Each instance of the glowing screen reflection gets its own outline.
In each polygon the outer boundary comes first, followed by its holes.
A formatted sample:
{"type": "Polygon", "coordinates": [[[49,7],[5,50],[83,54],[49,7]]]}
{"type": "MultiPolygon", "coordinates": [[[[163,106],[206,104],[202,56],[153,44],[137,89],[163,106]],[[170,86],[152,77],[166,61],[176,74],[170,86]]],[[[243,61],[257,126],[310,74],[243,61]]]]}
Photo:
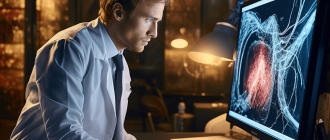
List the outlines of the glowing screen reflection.
{"type": "Polygon", "coordinates": [[[274,1],[261,1],[249,6],[243,8],[238,40],[236,60],[234,67],[233,81],[231,95],[230,115],[256,128],[260,126],[267,128],[261,130],[270,135],[276,136],[281,135],[296,139],[298,132],[306,81],[306,77],[314,23],[316,14],[317,0],[278,0],[274,1]]]}

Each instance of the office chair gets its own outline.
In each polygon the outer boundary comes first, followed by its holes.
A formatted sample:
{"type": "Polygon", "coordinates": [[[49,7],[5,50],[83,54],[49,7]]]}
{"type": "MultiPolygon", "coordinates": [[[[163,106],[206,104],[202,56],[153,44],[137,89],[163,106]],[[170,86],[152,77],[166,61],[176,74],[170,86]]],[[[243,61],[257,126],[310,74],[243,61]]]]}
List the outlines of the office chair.
{"type": "Polygon", "coordinates": [[[161,91],[157,88],[153,87],[155,88],[148,89],[156,91],[157,95],[147,94],[142,96],[141,99],[141,103],[147,108],[148,114],[147,112],[148,121],[150,125],[153,132],[168,132],[172,131],[172,125],[171,120],[168,113],[165,103],[163,99],[161,91]]]}

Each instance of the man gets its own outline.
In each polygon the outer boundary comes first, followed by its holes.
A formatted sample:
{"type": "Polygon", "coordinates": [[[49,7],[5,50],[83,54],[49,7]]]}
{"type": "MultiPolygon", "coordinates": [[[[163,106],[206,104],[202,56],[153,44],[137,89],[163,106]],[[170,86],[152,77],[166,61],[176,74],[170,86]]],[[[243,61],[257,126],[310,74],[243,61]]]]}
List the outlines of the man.
{"type": "Polygon", "coordinates": [[[96,139],[103,140],[114,140],[135,139],[135,137],[125,132],[123,125],[127,108],[127,99],[130,94],[130,77],[127,63],[122,55],[125,48],[129,49],[136,52],[141,52],[151,39],[157,37],[157,24],[162,18],[164,7],[167,1],[163,0],[100,0],[100,17],[95,20],[88,23],[82,23],[60,32],[52,38],[37,52],[37,56],[35,60],[35,65],[26,89],[26,103],[19,118],[16,126],[11,136],[12,140],[22,139],[29,140],[42,140],[46,139],[53,140],[69,139],[76,140],[92,140],[96,139]]]}

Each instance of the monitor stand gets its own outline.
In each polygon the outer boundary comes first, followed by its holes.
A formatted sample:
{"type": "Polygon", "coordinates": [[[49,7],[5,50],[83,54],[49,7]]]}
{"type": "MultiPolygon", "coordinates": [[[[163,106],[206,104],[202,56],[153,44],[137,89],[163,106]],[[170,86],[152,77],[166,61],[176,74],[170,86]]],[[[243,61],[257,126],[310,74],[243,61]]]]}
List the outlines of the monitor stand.
{"type": "Polygon", "coordinates": [[[253,136],[252,136],[252,140],[261,140],[257,138],[253,136]]]}

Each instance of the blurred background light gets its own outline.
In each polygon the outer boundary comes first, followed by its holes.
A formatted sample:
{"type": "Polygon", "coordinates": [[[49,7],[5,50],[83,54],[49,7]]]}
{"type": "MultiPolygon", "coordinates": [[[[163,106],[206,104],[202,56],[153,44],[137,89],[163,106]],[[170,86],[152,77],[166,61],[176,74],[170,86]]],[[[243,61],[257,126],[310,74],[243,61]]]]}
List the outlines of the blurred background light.
{"type": "Polygon", "coordinates": [[[188,43],[186,39],[184,38],[186,38],[185,34],[186,30],[185,27],[181,27],[179,30],[180,33],[177,38],[172,41],[171,42],[171,46],[175,48],[184,48],[188,46],[188,43]]]}
{"type": "Polygon", "coordinates": [[[184,39],[176,39],[171,42],[171,46],[175,48],[184,48],[188,46],[188,42],[184,39]]]}

